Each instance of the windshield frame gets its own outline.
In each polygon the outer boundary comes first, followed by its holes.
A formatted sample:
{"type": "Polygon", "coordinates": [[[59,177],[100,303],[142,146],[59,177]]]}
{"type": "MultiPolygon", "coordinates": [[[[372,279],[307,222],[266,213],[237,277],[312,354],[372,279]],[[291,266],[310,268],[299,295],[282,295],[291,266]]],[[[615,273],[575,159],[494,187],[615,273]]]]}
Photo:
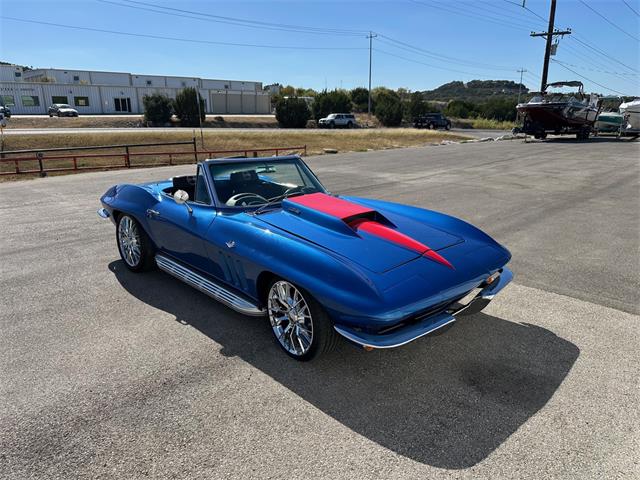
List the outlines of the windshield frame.
{"type": "MultiPolygon", "coordinates": [[[[205,167],[204,171],[208,181],[214,204],[218,210],[225,210],[237,212],[242,211],[254,211],[262,207],[267,204],[247,206],[230,206],[220,200],[217,193],[214,179],[211,170],[211,165],[222,164],[236,164],[240,165],[244,163],[250,164],[257,162],[261,162],[273,164],[278,163],[296,163],[298,168],[306,174],[320,193],[329,193],[314,173],[302,159],[299,155],[289,155],[291,156],[269,157],[230,158],[208,159],[203,162],[205,167]]],[[[281,201],[272,203],[272,206],[276,207],[280,205],[281,201]]]]}

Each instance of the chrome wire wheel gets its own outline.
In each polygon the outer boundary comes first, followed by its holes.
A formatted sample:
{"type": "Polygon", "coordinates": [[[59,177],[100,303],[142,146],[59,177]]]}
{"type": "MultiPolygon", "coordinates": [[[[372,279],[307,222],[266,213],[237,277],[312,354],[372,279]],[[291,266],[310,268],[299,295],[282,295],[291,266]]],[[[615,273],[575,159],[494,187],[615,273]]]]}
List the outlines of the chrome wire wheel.
{"type": "Polygon", "coordinates": [[[118,225],[118,241],[123,260],[131,267],[136,267],[139,265],[141,258],[141,239],[139,230],[134,220],[130,217],[125,215],[121,219],[118,225]]]}
{"type": "Polygon", "coordinates": [[[287,352],[296,357],[302,356],[308,353],[313,343],[313,320],[309,306],[300,291],[291,283],[282,280],[274,283],[271,287],[268,294],[268,310],[270,322],[274,333],[280,344],[287,352]]]}

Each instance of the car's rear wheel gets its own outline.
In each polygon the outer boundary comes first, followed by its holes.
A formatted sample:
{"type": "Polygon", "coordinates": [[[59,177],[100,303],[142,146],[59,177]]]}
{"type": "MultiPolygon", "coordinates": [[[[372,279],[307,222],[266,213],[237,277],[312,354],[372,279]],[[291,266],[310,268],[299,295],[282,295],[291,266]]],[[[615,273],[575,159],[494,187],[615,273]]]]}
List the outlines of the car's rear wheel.
{"type": "Polygon", "coordinates": [[[118,218],[116,233],[118,248],[121,257],[128,269],[135,272],[138,272],[151,269],[154,265],[154,248],[149,238],[138,222],[131,216],[124,214],[118,218]]]}
{"type": "Polygon", "coordinates": [[[285,280],[276,278],[270,282],[267,292],[267,306],[270,324],[276,340],[282,349],[292,358],[302,361],[308,361],[335,348],[337,336],[329,317],[319,303],[307,292],[285,280]]]}

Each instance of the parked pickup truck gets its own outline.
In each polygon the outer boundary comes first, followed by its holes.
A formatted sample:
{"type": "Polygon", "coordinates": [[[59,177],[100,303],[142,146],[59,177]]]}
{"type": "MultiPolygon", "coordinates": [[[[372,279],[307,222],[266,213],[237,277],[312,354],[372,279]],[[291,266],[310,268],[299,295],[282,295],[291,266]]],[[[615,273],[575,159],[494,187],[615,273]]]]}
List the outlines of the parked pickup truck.
{"type": "Polygon", "coordinates": [[[324,118],[321,118],[318,122],[318,126],[321,128],[334,128],[339,127],[352,128],[357,126],[355,117],[353,114],[339,113],[333,113],[324,118]]]}
{"type": "Polygon", "coordinates": [[[451,129],[451,121],[442,114],[440,113],[429,113],[418,116],[414,120],[414,128],[425,128],[434,129],[443,128],[447,130],[451,129]]]}

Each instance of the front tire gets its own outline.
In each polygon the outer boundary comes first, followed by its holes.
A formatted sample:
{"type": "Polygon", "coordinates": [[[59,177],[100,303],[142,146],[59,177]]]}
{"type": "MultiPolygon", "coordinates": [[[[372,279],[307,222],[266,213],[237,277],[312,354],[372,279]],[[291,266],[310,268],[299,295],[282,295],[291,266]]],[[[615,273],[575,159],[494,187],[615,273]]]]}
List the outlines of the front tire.
{"type": "Polygon", "coordinates": [[[286,280],[275,278],[270,283],[267,290],[267,297],[266,301],[270,324],[276,341],[286,354],[299,361],[308,361],[334,349],[337,341],[337,335],[328,315],[317,301],[307,292],[286,280]]]}
{"type": "Polygon", "coordinates": [[[154,267],[155,263],[154,258],[154,248],[148,236],[139,223],[131,216],[124,214],[118,218],[116,233],[116,238],[119,252],[122,259],[128,269],[134,272],[139,272],[149,270],[154,267]]]}

